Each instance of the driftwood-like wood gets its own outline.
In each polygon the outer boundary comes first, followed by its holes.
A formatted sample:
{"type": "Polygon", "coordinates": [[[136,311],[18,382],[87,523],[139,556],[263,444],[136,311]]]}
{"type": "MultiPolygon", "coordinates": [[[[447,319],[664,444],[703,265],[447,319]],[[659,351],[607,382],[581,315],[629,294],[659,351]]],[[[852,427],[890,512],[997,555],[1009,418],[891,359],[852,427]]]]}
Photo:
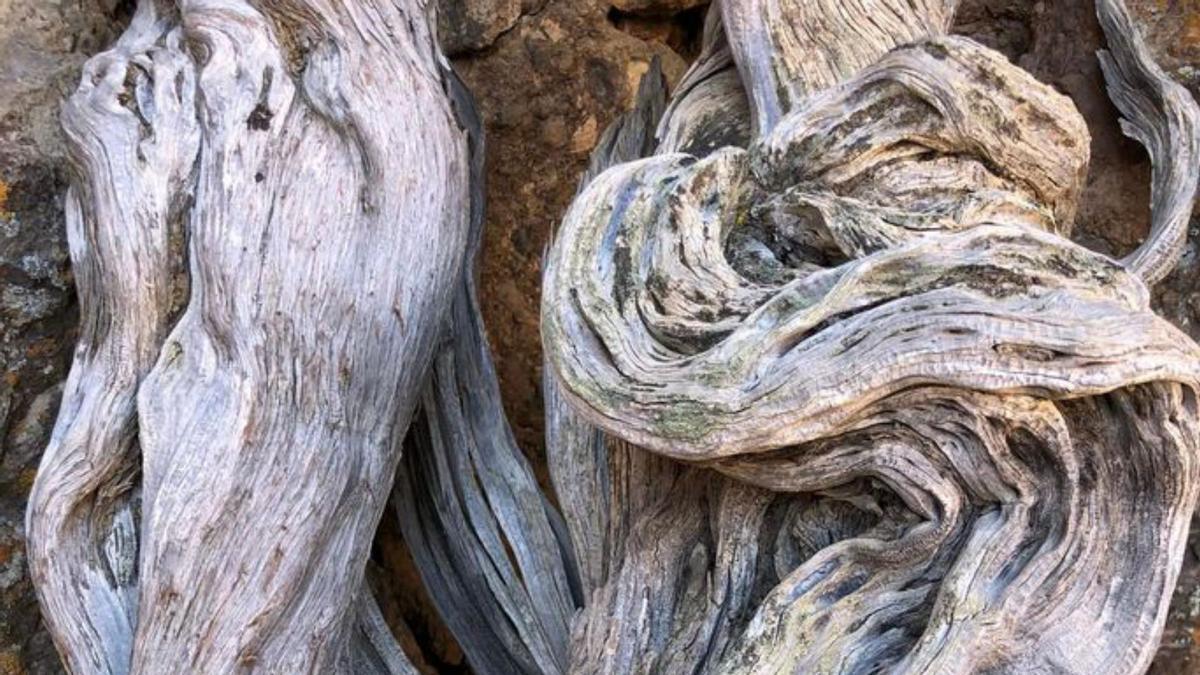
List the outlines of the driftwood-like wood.
{"type": "Polygon", "coordinates": [[[131,28],[114,48],[92,59],[63,114],[77,175],[68,204],[72,253],[81,299],[82,335],[60,418],[34,487],[29,513],[30,563],[47,623],[68,669],[80,673],[175,672],[219,673],[261,668],[274,672],[404,672],[409,670],[362,579],[371,540],[391,489],[403,437],[426,375],[462,262],[468,227],[468,136],[455,116],[425,0],[325,1],[142,0],[131,28]],[[189,285],[182,313],[174,321],[172,267],[186,230],[189,285]]]}
{"type": "MultiPolygon", "coordinates": [[[[589,594],[573,630],[571,672],[1013,672],[1132,673],[1146,670],[1158,641],[1198,491],[1200,348],[1150,310],[1148,287],[1174,265],[1197,182],[1196,104],[1155,67],[1119,0],[1097,5],[1111,47],[1101,60],[1130,134],[1147,144],[1154,166],[1153,230],[1146,244],[1125,261],[1114,261],[1068,241],[1088,161],[1088,132],[1072,103],[984,46],[945,34],[953,2],[755,2],[723,2],[707,24],[705,49],[657,125],[657,148],[634,154],[601,148],[590,180],[572,205],[547,259],[542,306],[543,340],[551,372],[547,398],[551,466],[589,594]]],[[[652,130],[635,110],[612,131],[653,148],[652,130]]],[[[642,111],[656,108],[653,88],[643,90],[642,111]]]]}
{"type": "Polygon", "coordinates": [[[1111,46],[1111,51],[1102,51],[1099,56],[1112,99],[1124,116],[1122,127],[1126,133],[1140,142],[1149,152],[1153,166],[1151,232],[1146,242],[1123,261],[1150,284],[1157,283],[1170,272],[1182,253],[1197,188],[1196,167],[1200,159],[1200,122],[1195,111],[1196,105],[1189,92],[1167,76],[1153,60],[1127,9],[1120,0],[1097,0],[1100,20],[1111,46]]]}
{"type": "Polygon", "coordinates": [[[154,365],[172,317],[173,278],[180,273],[178,257],[200,135],[194,111],[195,73],[192,61],[182,53],[180,32],[170,32],[154,6],[144,2],[116,47],[88,61],[79,88],[63,107],[62,118],[75,177],[66,199],[66,222],[81,310],[80,337],[56,426],[31,492],[27,527],[30,567],[47,624],[68,668],[78,673],[128,673],[138,609],[138,576],[140,471],[136,395],[141,382],[154,365]]]}
{"type": "Polygon", "coordinates": [[[1113,99],[1153,161],[1152,231],[1140,249],[1118,262],[1069,241],[1088,165],[1088,130],[1070,101],[985,47],[949,34],[954,0],[727,0],[709,10],[701,55],[670,98],[657,63],[644,78],[634,107],[602,135],[577,196],[546,258],[542,312],[549,472],[557,500],[543,495],[504,418],[474,284],[484,211],[482,131],[469,96],[437,50],[427,0],[141,0],[131,26],[115,47],[91,60],[63,115],[75,177],[67,201],[69,237],[81,304],[81,337],[57,425],[29,501],[29,560],[47,626],[73,673],[412,673],[363,574],[376,525],[389,499],[427,592],[477,673],[1127,673],[1144,671],[1155,651],[1200,483],[1200,348],[1149,309],[1149,288],[1176,263],[1200,172],[1196,104],[1154,64],[1120,0],[1097,2],[1111,50],[1100,56],[1113,99]]]}
{"type": "Polygon", "coordinates": [[[570,619],[578,600],[569,540],[559,516],[540,491],[532,470],[515,441],[504,413],[478,302],[475,264],[482,241],[484,209],[482,128],[467,93],[455,78],[451,92],[472,139],[471,224],[466,263],[461,274],[416,419],[410,429],[395,487],[393,503],[403,535],[430,596],[476,671],[499,673],[561,672],[565,669],[570,619]]]}

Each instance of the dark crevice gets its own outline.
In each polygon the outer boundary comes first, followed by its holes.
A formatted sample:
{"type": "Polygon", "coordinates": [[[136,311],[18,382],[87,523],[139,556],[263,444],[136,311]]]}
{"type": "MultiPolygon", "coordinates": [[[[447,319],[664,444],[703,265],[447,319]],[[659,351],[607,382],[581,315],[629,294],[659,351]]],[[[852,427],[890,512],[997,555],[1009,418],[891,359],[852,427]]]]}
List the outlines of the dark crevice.
{"type": "Polygon", "coordinates": [[[607,21],[618,29],[642,40],[663,43],[689,62],[695,60],[700,53],[705,16],[709,5],[703,5],[672,14],[654,14],[626,12],[612,6],[607,13],[607,21]]]}
{"type": "Polygon", "coordinates": [[[136,10],[137,0],[106,0],[102,5],[102,11],[105,16],[112,21],[119,24],[123,27],[129,24],[136,10]]]}

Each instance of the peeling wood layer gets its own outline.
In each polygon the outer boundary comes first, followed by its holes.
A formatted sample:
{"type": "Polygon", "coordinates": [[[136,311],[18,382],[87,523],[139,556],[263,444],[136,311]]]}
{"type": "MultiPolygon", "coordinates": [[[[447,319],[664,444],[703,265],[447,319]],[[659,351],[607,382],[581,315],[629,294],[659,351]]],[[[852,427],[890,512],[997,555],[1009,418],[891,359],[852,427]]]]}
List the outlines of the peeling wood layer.
{"type": "Polygon", "coordinates": [[[1149,309],[1147,286],[1173,265],[1196,183],[1195,105],[1153,66],[1119,1],[1098,7],[1111,44],[1104,66],[1131,133],[1149,147],[1155,168],[1154,230],[1145,247],[1125,261],[1112,260],[1068,241],[1087,166],[1088,131],[1070,102],[985,47],[943,33],[953,11],[949,3],[723,3],[724,30],[710,17],[706,48],[658,125],[656,151],[616,157],[583,188],[567,215],[547,260],[542,327],[548,365],[550,463],[578,488],[563,505],[565,519],[609,526],[573,529],[575,545],[596,586],[575,625],[571,672],[1143,672],[1158,642],[1197,493],[1199,347],[1149,309]],[[740,108],[721,77],[724,31],[749,106],[740,108]],[[645,474],[656,477],[651,500],[623,500],[613,496],[645,474]],[[646,469],[648,456],[675,468],[664,472],[646,469]],[[737,143],[738,118],[754,132],[737,143]]]}
{"type": "Polygon", "coordinates": [[[29,501],[30,566],[50,632],[70,672],[413,672],[363,578],[373,532],[389,499],[427,591],[475,670],[482,673],[1039,672],[1144,672],[1157,645],[1200,483],[1200,348],[1149,309],[1149,288],[1176,263],[1197,181],[1196,105],[1153,64],[1120,0],[1098,3],[1110,50],[1100,57],[1115,102],[1154,163],[1151,236],[1131,257],[1115,261],[1068,240],[1088,167],[1088,131],[1071,102],[986,47],[948,34],[954,0],[726,1],[709,10],[700,57],[669,99],[658,63],[644,76],[635,107],[603,134],[546,261],[542,313],[549,468],[558,503],[543,495],[504,418],[474,281],[483,223],[483,135],[468,94],[439,53],[425,0],[142,0],[130,29],[112,49],[92,59],[63,114],[75,176],[66,207],[84,326],[61,413],[29,501]]]}

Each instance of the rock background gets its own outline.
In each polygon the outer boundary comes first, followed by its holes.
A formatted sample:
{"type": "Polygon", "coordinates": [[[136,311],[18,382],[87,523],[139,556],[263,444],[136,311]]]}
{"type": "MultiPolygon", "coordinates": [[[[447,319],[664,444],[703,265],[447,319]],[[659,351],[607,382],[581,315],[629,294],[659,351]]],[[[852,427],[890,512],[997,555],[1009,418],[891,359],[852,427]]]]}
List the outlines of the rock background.
{"type": "MultiPolygon", "coordinates": [[[[569,202],[592,145],[609,121],[630,104],[639,79],[656,55],[673,85],[696,52],[705,3],[685,0],[444,0],[441,25],[444,46],[475,96],[487,128],[488,220],[482,276],[483,308],[497,360],[506,405],[519,440],[537,466],[543,464],[538,326],[539,261],[547,240],[569,202]]],[[[52,424],[74,341],[75,304],[60,205],[68,177],[56,118],[60,99],[74,88],[82,61],[114,40],[131,13],[132,0],[0,0],[0,675],[59,672],[57,658],[41,626],[24,562],[23,504],[52,424]]],[[[1113,254],[1128,252],[1147,232],[1150,166],[1141,147],[1121,135],[1093,53],[1104,43],[1087,0],[963,0],[957,30],[993,47],[1074,99],[1092,131],[1092,167],[1076,229],[1078,241],[1113,254]]],[[[392,592],[384,606],[407,645],[422,644],[422,671],[467,672],[461,653],[421,596],[414,570],[397,535],[385,520],[376,550],[373,576],[392,592]]],[[[1129,0],[1162,66],[1200,97],[1200,0],[1129,0]]],[[[1200,673],[1200,523],[1196,522],[1154,674],[1200,673]]],[[[1161,311],[1195,338],[1200,336],[1200,221],[1194,218],[1188,250],[1177,271],[1156,290],[1161,311]]]]}

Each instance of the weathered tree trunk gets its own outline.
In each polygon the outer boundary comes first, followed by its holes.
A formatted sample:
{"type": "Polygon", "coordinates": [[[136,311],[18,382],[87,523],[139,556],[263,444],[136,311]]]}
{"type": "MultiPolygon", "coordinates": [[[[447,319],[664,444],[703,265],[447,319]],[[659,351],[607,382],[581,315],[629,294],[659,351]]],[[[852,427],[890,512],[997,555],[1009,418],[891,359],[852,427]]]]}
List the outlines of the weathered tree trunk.
{"type": "Polygon", "coordinates": [[[64,114],[78,177],[69,200],[69,228],[82,306],[83,332],[58,423],[30,499],[29,529],[31,569],[52,634],[68,668],[76,672],[225,672],[258,666],[277,672],[401,670],[404,666],[363,582],[364,563],[396,469],[400,449],[462,261],[468,214],[468,144],[446,91],[447,82],[424,0],[246,2],[241,0],[142,1],[130,30],[113,49],[92,59],[64,114]],[[189,281],[183,313],[174,316],[173,267],[186,256],[189,281]]]}
{"type": "Polygon", "coordinates": [[[549,468],[562,516],[540,490],[505,421],[476,298],[474,266],[483,227],[483,141],[470,98],[439,56],[425,0],[145,0],[118,45],[93,59],[63,113],[76,171],[67,214],[84,327],[58,422],[31,497],[28,524],[32,572],[50,631],[71,672],[410,672],[363,577],[370,541],[389,497],[431,599],[478,672],[1031,672],[1128,673],[1146,669],[1157,642],[1200,483],[1200,348],[1148,309],[1148,290],[1179,256],[1200,163],[1195,103],[1156,69],[1119,0],[1098,2],[1112,52],[1101,56],[1114,100],[1154,162],[1153,227],[1145,246],[1118,262],[1069,242],[1087,164],[1088,132],[1071,102],[983,46],[948,35],[954,0],[729,0],[710,9],[703,52],[669,101],[657,66],[644,78],[637,106],[604,134],[546,262],[543,307],[549,468]]]}
{"type": "Polygon", "coordinates": [[[1154,161],[1153,229],[1145,246],[1119,263],[1068,241],[1088,161],[1087,128],[1069,101],[980,44],[946,35],[954,2],[725,1],[709,22],[704,53],[677,91],[653,138],[654,88],[645,90],[642,110],[623,120],[591,180],[569,211],[547,263],[542,309],[544,347],[552,368],[549,453],[589,594],[576,624],[570,659],[574,672],[1141,672],[1153,657],[1197,494],[1199,349],[1148,308],[1148,287],[1174,265],[1197,184],[1195,103],[1153,66],[1119,0],[1101,1],[1099,11],[1113,51],[1101,56],[1114,98],[1154,161]]]}

